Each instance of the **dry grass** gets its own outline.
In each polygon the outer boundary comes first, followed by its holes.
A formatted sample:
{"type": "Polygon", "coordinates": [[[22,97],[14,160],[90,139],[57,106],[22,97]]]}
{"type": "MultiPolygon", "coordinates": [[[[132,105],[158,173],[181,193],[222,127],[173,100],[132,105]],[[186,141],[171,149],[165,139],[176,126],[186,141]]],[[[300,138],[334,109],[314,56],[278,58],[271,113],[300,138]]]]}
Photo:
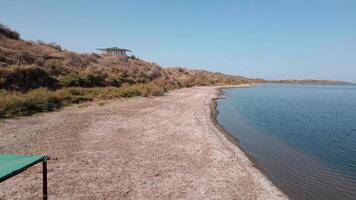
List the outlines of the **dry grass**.
{"type": "Polygon", "coordinates": [[[17,116],[28,116],[36,113],[53,111],[68,105],[97,100],[120,98],[127,98],[137,96],[145,96],[143,97],[163,95],[165,90],[164,88],[152,83],[148,84],[138,84],[124,87],[78,88],[65,88],[54,91],[49,90],[46,88],[41,88],[30,91],[26,93],[16,92],[9,92],[2,89],[0,93],[0,118],[11,118],[17,116]]]}

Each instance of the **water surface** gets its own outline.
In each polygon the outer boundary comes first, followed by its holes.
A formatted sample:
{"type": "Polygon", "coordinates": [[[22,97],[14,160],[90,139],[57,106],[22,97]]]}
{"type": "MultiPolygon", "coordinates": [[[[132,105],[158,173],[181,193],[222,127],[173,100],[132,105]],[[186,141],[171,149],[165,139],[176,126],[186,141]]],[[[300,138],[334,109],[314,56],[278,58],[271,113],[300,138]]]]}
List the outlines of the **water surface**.
{"type": "Polygon", "coordinates": [[[356,199],[356,86],[314,85],[290,85],[268,84],[250,88],[223,89],[225,99],[219,99],[217,108],[219,112],[217,120],[227,131],[237,138],[241,146],[246,152],[254,157],[259,168],[284,192],[293,199],[356,199]]]}

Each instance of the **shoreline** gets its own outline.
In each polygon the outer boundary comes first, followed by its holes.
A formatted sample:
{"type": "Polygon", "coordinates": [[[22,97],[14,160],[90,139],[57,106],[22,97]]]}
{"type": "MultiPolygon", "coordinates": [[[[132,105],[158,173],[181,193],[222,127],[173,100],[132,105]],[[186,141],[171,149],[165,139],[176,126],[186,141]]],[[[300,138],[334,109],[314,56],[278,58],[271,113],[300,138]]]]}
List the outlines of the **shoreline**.
{"type": "MultiPolygon", "coordinates": [[[[231,142],[215,124],[212,117],[214,113],[213,108],[220,86],[187,88],[171,91],[163,96],[151,98],[136,98],[123,101],[115,101],[102,105],[94,104],[84,108],[76,107],[69,107],[57,112],[48,113],[0,122],[0,153],[16,153],[21,154],[48,155],[56,159],[48,161],[49,194],[51,199],[176,199],[261,199],[265,200],[287,199],[286,195],[281,191],[260,171],[240,148],[231,142]]],[[[35,167],[0,184],[0,198],[32,199],[41,197],[41,186],[37,171],[40,171],[40,167],[35,167]]]]}
{"type": "Polygon", "coordinates": [[[226,86],[218,86],[216,89],[216,97],[215,97],[211,99],[211,103],[209,106],[211,112],[210,115],[211,120],[214,125],[219,132],[230,142],[243,152],[244,154],[247,158],[253,165],[253,167],[257,169],[264,176],[285,196],[285,198],[289,199],[289,197],[279,188],[278,188],[269,176],[269,175],[265,173],[263,169],[258,163],[254,156],[249,153],[246,151],[244,149],[241,145],[238,138],[235,137],[223,127],[223,125],[218,122],[217,117],[219,113],[218,109],[217,108],[218,104],[217,100],[226,98],[224,97],[220,97],[225,94],[222,90],[226,89],[243,88],[252,88],[262,84],[270,84],[268,83],[253,83],[249,84],[234,85],[226,86]]]}
{"type": "Polygon", "coordinates": [[[228,140],[243,152],[247,158],[248,158],[255,168],[259,171],[276,187],[286,196],[287,196],[281,189],[277,187],[268,174],[267,175],[261,166],[260,166],[254,156],[247,152],[241,145],[238,138],[235,137],[223,127],[223,125],[218,122],[217,117],[219,113],[218,109],[217,108],[218,103],[217,100],[221,99],[220,95],[221,96],[224,94],[222,90],[224,89],[241,88],[249,88],[256,87],[259,83],[255,84],[243,84],[243,86],[235,85],[237,86],[225,86],[217,88],[217,97],[212,99],[212,102],[210,106],[211,112],[211,119],[214,125],[227,139],[228,140]]]}
{"type": "Polygon", "coordinates": [[[261,169],[257,167],[258,165],[254,157],[244,150],[240,144],[238,138],[236,138],[223,127],[223,125],[218,122],[217,117],[219,113],[218,109],[217,108],[218,102],[216,101],[222,98],[219,96],[223,95],[222,89],[237,88],[249,88],[254,87],[257,85],[255,84],[245,84],[242,86],[238,86],[240,85],[235,86],[231,86],[227,87],[225,86],[217,88],[217,97],[212,99],[212,102],[210,106],[211,114],[211,119],[216,128],[232,143],[236,146],[242,151],[244,152],[246,156],[254,165],[257,168],[261,171],[261,169]]]}

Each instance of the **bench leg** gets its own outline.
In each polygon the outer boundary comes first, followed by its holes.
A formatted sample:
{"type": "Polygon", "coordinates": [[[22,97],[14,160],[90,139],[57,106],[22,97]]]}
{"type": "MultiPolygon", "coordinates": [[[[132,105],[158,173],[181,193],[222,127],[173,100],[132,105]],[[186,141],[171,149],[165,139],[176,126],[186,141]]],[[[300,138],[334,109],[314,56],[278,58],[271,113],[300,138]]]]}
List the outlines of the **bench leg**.
{"type": "Polygon", "coordinates": [[[48,199],[47,190],[47,160],[44,160],[43,163],[43,200],[47,200],[48,199]]]}

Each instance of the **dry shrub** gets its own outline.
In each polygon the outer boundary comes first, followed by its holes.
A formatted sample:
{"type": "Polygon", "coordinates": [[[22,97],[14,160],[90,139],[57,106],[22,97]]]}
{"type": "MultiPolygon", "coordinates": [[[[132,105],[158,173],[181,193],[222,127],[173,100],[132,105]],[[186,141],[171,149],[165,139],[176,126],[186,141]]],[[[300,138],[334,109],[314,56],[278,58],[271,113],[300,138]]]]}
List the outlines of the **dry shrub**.
{"type": "Polygon", "coordinates": [[[66,64],[67,66],[78,67],[83,67],[87,65],[88,64],[87,60],[86,62],[83,62],[82,56],[79,54],[71,52],[66,52],[65,56],[66,58],[66,64]]]}
{"type": "Polygon", "coordinates": [[[91,53],[92,56],[98,59],[102,57],[98,54],[96,53],[95,53],[91,53]]]}
{"type": "Polygon", "coordinates": [[[44,66],[52,76],[62,76],[73,72],[73,70],[72,70],[67,67],[65,67],[63,60],[57,59],[48,59],[50,60],[45,60],[42,64],[42,66],[44,66]]]}
{"type": "Polygon", "coordinates": [[[3,66],[6,66],[8,62],[9,62],[8,57],[6,54],[6,52],[1,49],[0,50],[0,68],[3,64],[3,66]]]}
{"type": "Polygon", "coordinates": [[[62,49],[61,45],[58,44],[54,42],[49,43],[47,44],[48,46],[53,48],[54,49],[59,50],[57,51],[62,51],[62,49]]]}
{"type": "Polygon", "coordinates": [[[147,92],[146,96],[161,96],[168,90],[166,90],[164,85],[157,82],[155,83],[149,83],[147,87],[147,92]]]}
{"type": "Polygon", "coordinates": [[[57,79],[49,75],[48,72],[41,68],[36,66],[13,66],[15,67],[0,68],[0,88],[8,90],[13,90],[25,92],[31,89],[42,87],[46,87],[50,89],[56,89],[59,85],[57,79]]]}
{"type": "Polygon", "coordinates": [[[83,58],[83,61],[82,62],[86,64],[84,65],[97,64],[98,62],[98,57],[96,55],[90,54],[82,54],[83,58]]]}
{"type": "Polygon", "coordinates": [[[33,55],[29,52],[25,50],[20,51],[15,57],[16,61],[16,63],[21,64],[34,64],[36,60],[36,56],[33,55]]]}

